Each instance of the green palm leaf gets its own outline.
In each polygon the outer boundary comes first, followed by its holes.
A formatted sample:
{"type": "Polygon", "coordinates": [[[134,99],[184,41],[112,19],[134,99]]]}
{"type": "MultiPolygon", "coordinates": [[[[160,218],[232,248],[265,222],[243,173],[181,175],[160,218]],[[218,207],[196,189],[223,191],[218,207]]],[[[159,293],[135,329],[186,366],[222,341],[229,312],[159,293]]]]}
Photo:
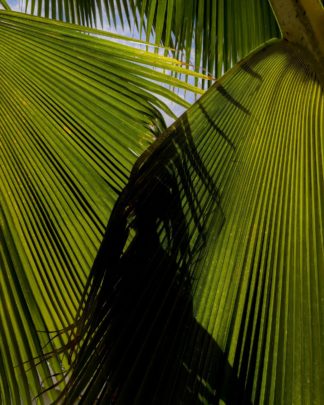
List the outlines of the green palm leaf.
{"type": "Polygon", "coordinates": [[[125,0],[111,1],[79,0],[75,1],[61,0],[57,2],[46,0],[38,0],[34,1],[26,0],[27,9],[34,13],[59,19],[91,25],[95,25],[107,20],[109,24],[128,24],[132,30],[135,26],[141,33],[144,26],[146,38],[149,42],[152,34],[157,45],[161,43],[176,48],[176,57],[181,58],[188,63],[193,63],[197,69],[203,68],[207,72],[212,75],[220,76],[237,62],[258,46],[271,38],[280,36],[276,22],[267,0],[258,1],[252,0],[165,0],[157,1],[125,0]]]}
{"type": "Polygon", "coordinates": [[[183,403],[237,403],[288,404],[323,403],[324,355],[324,324],[323,299],[324,239],[323,235],[324,179],[323,163],[324,107],[323,87],[318,81],[305,51],[284,41],[277,41],[259,50],[225,75],[138,160],[128,185],[115,206],[91,274],[83,312],[76,326],[76,333],[70,342],[81,345],[75,356],[63,402],[69,404],[80,398],[85,403],[183,403]]]}
{"type": "Polygon", "coordinates": [[[258,2],[247,0],[233,0],[229,1],[219,0],[215,1],[205,0],[180,0],[154,1],[137,2],[137,6],[141,11],[142,19],[141,24],[146,26],[146,39],[150,38],[151,30],[154,34],[156,42],[176,47],[178,58],[181,54],[187,62],[193,61],[196,69],[202,68],[211,74],[219,77],[239,60],[245,56],[252,50],[269,39],[280,35],[274,17],[267,1],[258,2]]]}
{"type": "Polygon", "coordinates": [[[4,9],[9,10],[10,10],[10,8],[6,0],[1,0],[0,3],[0,4],[4,9]]]}
{"type": "MultiPolygon", "coordinates": [[[[105,34],[100,31],[10,12],[0,11],[0,242],[0,400],[4,403],[31,403],[31,398],[53,382],[51,375],[59,373],[68,365],[66,359],[60,361],[55,357],[50,364],[43,361],[37,369],[31,366],[37,362],[34,357],[53,350],[49,333],[67,327],[74,319],[87,276],[102,238],[105,222],[119,194],[126,184],[132,166],[136,159],[166,126],[160,110],[172,114],[168,108],[154,93],[186,106],[189,104],[156,81],[195,90],[192,86],[169,77],[155,68],[183,71],[180,62],[96,37],[105,34]]],[[[62,333],[58,338],[61,344],[67,341],[62,333]]]]}

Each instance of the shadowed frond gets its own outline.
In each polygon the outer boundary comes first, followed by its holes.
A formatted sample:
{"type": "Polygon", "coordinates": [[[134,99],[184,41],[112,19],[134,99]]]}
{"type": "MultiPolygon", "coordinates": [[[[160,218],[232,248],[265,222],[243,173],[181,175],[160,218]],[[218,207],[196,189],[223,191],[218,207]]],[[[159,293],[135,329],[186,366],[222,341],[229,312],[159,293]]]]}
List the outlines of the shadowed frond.
{"type": "Polygon", "coordinates": [[[199,100],[138,160],[129,182],[112,212],[104,238],[94,264],[75,332],[71,340],[77,349],[63,403],[70,404],[80,397],[84,403],[117,404],[217,403],[221,399],[226,403],[299,404],[324,402],[324,350],[323,274],[324,266],[324,186],[323,156],[324,130],[324,93],[303,50],[279,40],[259,50],[230,71],[199,100]]]}
{"type": "MultiPolygon", "coordinates": [[[[62,372],[67,365],[66,358],[61,362],[54,358],[51,363],[43,362],[37,369],[32,367],[37,361],[34,357],[53,350],[49,330],[57,331],[69,325],[74,318],[88,273],[102,238],[105,222],[117,197],[126,184],[132,166],[136,159],[165,127],[160,109],[172,114],[156,93],[187,106],[186,102],[156,82],[172,83],[189,89],[188,85],[151,68],[156,67],[168,70],[182,70],[177,61],[96,37],[98,31],[15,13],[0,11],[0,308],[0,398],[3,403],[31,404],[31,398],[53,382],[50,375],[62,372]]],[[[66,341],[63,333],[57,338],[62,344],[66,341]]]]}

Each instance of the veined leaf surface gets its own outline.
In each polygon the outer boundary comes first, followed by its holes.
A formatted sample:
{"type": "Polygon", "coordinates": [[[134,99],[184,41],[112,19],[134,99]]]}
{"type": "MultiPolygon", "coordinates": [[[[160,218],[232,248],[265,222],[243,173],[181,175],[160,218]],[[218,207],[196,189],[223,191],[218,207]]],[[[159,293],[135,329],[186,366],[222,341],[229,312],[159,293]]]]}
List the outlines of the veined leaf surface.
{"type": "MultiPolygon", "coordinates": [[[[198,69],[202,67],[206,73],[219,77],[237,62],[258,46],[272,38],[281,36],[274,16],[267,0],[159,0],[117,0],[112,1],[96,0],[79,0],[75,1],[65,0],[54,1],[50,0],[25,0],[26,7],[34,14],[49,16],[53,18],[90,25],[99,25],[108,21],[109,24],[117,26],[129,25],[129,29],[139,32],[150,41],[154,38],[155,43],[176,48],[176,57],[193,64],[198,69]]],[[[210,84],[207,80],[206,85],[210,84]]]]}
{"type": "MultiPolygon", "coordinates": [[[[51,383],[51,373],[60,373],[67,365],[66,359],[60,364],[57,359],[48,364],[42,362],[38,372],[34,369],[26,374],[26,370],[32,367],[34,357],[51,350],[48,331],[57,331],[69,325],[74,318],[86,279],[103,235],[106,220],[118,195],[124,187],[134,162],[165,126],[160,109],[172,114],[156,93],[187,106],[186,102],[155,81],[191,87],[152,68],[183,70],[179,62],[137,49],[95,37],[100,31],[10,12],[0,11],[0,293],[0,401],[7,404],[31,403],[31,398],[51,383]]],[[[58,339],[65,340],[61,334],[58,339]]]]}
{"type": "Polygon", "coordinates": [[[268,45],[237,65],[217,83],[154,144],[138,161],[130,181],[114,209],[93,268],[88,298],[76,330],[85,338],[76,356],[65,397],[65,403],[71,403],[82,395],[85,402],[98,398],[99,403],[200,403],[236,403],[289,404],[322,403],[324,399],[324,310],[324,241],[323,237],[324,193],[324,99],[323,90],[304,51],[283,40],[268,45]]]}

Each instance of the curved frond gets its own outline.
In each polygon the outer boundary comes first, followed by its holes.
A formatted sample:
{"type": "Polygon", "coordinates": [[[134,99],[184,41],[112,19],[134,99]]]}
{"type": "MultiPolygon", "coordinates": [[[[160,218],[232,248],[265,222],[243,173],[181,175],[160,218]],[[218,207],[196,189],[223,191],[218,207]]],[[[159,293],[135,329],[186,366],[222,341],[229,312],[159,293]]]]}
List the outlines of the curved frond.
{"type": "Polygon", "coordinates": [[[93,267],[87,295],[71,343],[81,346],[76,351],[64,403],[69,404],[81,396],[84,403],[153,403],[224,403],[289,404],[322,403],[324,399],[323,383],[324,375],[324,285],[323,281],[324,261],[324,160],[324,93],[303,51],[285,41],[277,41],[261,49],[234,68],[217,83],[138,160],[128,185],[115,206],[93,267]]]}
{"type": "Polygon", "coordinates": [[[219,77],[254,49],[268,40],[280,36],[274,16],[267,0],[256,1],[252,0],[180,0],[136,2],[141,11],[142,19],[141,24],[146,28],[146,39],[150,38],[151,31],[153,31],[156,44],[161,42],[168,46],[176,47],[178,59],[181,55],[187,62],[195,65],[196,69],[203,68],[205,72],[219,77]]]}
{"type": "MultiPolygon", "coordinates": [[[[74,318],[87,276],[101,241],[107,216],[128,179],[131,168],[137,158],[166,126],[160,110],[169,111],[156,95],[160,94],[176,102],[184,102],[156,81],[188,86],[152,68],[182,70],[177,61],[96,37],[99,32],[31,16],[1,11],[0,16],[0,305],[0,398],[3,403],[31,403],[31,398],[51,383],[51,376],[68,366],[66,358],[61,364],[57,359],[33,369],[34,357],[53,350],[49,332],[59,330],[69,325],[74,318]]],[[[64,342],[63,333],[57,340],[64,342]]]]}
{"type": "Polygon", "coordinates": [[[280,35],[274,16],[267,0],[256,1],[252,0],[146,0],[119,0],[115,1],[97,0],[79,0],[75,1],[65,0],[54,1],[50,0],[38,0],[34,1],[26,0],[27,9],[33,13],[48,16],[59,19],[91,25],[99,24],[107,21],[111,25],[119,25],[128,24],[132,30],[139,31],[148,41],[154,39],[155,43],[176,48],[176,57],[194,65],[196,69],[202,69],[212,75],[219,77],[252,50],[266,41],[280,35]]]}

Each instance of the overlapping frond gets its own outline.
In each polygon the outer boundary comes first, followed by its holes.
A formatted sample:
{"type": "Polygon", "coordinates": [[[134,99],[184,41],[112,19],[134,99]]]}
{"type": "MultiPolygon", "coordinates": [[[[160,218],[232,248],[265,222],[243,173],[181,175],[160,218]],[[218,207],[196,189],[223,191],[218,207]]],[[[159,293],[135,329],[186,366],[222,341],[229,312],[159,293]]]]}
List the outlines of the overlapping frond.
{"type": "Polygon", "coordinates": [[[75,335],[86,339],[71,339],[74,344],[82,344],[72,368],[65,403],[72,403],[81,396],[84,403],[150,403],[217,403],[221,399],[226,403],[287,404],[324,403],[324,310],[324,238],[323,234],[324,202],[324,93],[303,51],[283,40],[266,46],[241,63],[222,78],[138,160],[128,185],[116,204],[93,268],[89,291],[75,335]]]}
{"type": "Polygon", "coordinates": [[[194,65],[198,69],[203,68],[205,72],[218,77],[255,48],[271,38],[279,37],[279,31],[274,17],[267,0],[256,1],[252,0],[152,0],[145,1],[139,0],[117,0],[112,1],[96,0],[61,0],[57,1],[47,0],[26,0],[27,9],[33,13],[69,21],[93,25],[107,22],[112,25],[121,25],[126,24],[138,31],[148,40],[154,38],[155,43],[176,48],[176,57],[194,65]]]}
{"type": "Polygon", "coordinates": [[[246,56],[250,51],[271,38],[280,36],[273,14],[267,0],[256,1],[249,0],[169,0],[160,2],[155,1],[137,2],[142,16],[141,24],[145,26],[146,38],[150,38],[151,31],[154,32],[156,42],[172,46],[178,50],[177,56],[182,54],[186,61],[194,64],[197,69],[201,68],[213,75],[219,77],[239,60],[246,56]]]}
{"type": "MultiPolygon", "coordinates": [[[[0,11],[0,306],[0,397],[2,403],[31,403],[31,398],[52,382],[50,376],[61,372],[67,365],[66,359],[61,363],[54,359],[49,364],[43,361],[38,369],[32,368],[34,357],[52,349],[48,331],[57,331],[69,325],[74,318],[84,284],[102,238],[106,220],[118,195],[125,185],[134,162],[166,125],[159,109],[169,110],[154,93],[188,105],[156,81],[190,87],[151,68],[182,69],[176,61],[96,37],[97,31],[16,13],[0,11]]],[[[64,334],[57,338],[64,343],[64,334]]]]}

